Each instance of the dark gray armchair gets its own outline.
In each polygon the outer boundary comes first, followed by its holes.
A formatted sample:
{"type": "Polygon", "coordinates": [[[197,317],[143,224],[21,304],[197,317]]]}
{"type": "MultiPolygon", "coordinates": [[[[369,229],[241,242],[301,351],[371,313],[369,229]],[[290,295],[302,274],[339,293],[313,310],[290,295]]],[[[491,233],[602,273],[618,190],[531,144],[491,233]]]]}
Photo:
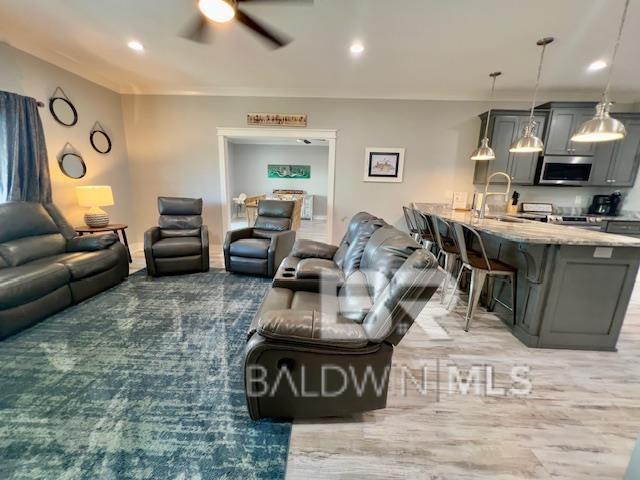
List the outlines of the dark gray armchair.
{"type": "Polygon", "coordinates": [[[240,229],[227,232],[224,246],[225,268],[230,272],[259,275],[273,277],[282,260],[290,254],[296,237],[296,232],[291,229],[295,201],[264,200],[259,202],[257,218],[254,227],[240,229]]]}
{"type": "Polygon", "coordinates": [[[158,197],[158,206],[160,215],[158,227],[153,227],[145,232],[144,247],[148,275],[154,276],[184,273],[205,272],[209,270],[209,249],[208,230],[206,226],[202,224],[202,199],[170,197],[158,197]]]}

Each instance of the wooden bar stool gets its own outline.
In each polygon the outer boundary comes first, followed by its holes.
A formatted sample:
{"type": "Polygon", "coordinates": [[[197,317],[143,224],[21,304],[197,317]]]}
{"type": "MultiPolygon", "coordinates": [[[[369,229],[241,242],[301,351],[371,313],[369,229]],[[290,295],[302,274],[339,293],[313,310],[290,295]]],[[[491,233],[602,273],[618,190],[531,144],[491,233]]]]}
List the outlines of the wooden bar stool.
{"type": "MultiPolygon", "coordinates": [[[[509,281],[511,286],[511,306],[506,305],[492,294],[488,304],[490,312],[497,302],[512,312],[512,322],[515,326],[516,316],[516,291],[517,269],[498,260],[488,258],[481,236],[477,231],[468,225],[452,222],[455,236],[459,249],[461,259],[463,263],[457,278],[448,308],[451,308],[455,297],[455,293],[458,288],[463,271],[467,270],[471,271],[471,280],[465,327],[465,331],[468,331],[487,277],[495,279],[500,278],[504,281],[509,281]],[[479,244],[480,252],[474,251],[470,248],[474,240],[479,244]]],[[[498,297],[504,284],[502,283],[498,297]]]]}

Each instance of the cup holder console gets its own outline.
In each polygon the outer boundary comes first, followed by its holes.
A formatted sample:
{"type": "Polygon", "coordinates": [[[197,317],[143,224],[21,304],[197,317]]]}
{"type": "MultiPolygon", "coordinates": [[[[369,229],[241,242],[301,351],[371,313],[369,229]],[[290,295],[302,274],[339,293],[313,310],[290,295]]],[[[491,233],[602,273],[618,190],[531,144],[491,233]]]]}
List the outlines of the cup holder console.
{"type": "Polygon", "coordinates": [[[286,267],[284,270],[287,272],[294,272],[295,270],[295,268],[291,267],[286,267]]]}
{"type": "Polygon", "coordinates": [[[283,273],[283,277],[287,278],[291,278],[295,276],[293,273],[283,273]]]}

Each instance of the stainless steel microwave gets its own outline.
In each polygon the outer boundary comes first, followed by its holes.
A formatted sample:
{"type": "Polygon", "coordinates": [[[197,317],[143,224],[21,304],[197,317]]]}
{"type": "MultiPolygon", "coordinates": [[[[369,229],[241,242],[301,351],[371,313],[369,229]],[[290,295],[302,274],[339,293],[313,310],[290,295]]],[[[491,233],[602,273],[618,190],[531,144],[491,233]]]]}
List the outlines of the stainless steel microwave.
{"type": "Polygon", "coordinates": [[[590,180],[593,163],[592,157],[569,156],[544,156],[541,161],[541,166],[539,176],[538,183],[544,185],[561,185],[574,186],[587,185],[590,180]]]}

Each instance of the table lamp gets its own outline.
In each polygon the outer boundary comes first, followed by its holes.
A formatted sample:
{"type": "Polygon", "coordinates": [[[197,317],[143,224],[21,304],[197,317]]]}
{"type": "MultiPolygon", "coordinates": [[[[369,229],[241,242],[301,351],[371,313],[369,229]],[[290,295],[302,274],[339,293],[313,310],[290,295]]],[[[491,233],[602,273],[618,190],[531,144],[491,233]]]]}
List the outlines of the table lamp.
{"type": "Polygon", "coordinates": [[[84,216],[84,220],[87,226],[95,228],[106,227],[109,223],[109,214],[99,207],[114,205],[112,190],[110,186],[84,186],[82,187],[76,187],[76,191],[79,205],[83,207],[90,207],[84,216]]]}

